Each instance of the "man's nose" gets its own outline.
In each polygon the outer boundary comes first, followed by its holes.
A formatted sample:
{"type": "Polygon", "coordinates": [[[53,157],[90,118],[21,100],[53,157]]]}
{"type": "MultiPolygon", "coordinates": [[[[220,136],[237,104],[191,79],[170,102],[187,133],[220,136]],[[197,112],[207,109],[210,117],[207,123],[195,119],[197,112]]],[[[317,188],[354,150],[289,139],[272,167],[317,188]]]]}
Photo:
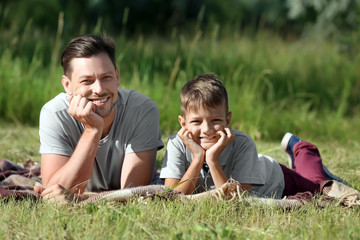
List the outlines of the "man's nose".
{"type": "Polygon", "coordinates": [[[102,84],[100,80],[98,79],[97,78],[93,84],[93,86],[92,90],[93,88],[93,93],[98,94],[96,95],[101,95],[101,94],[103,90],[102,84]]]}

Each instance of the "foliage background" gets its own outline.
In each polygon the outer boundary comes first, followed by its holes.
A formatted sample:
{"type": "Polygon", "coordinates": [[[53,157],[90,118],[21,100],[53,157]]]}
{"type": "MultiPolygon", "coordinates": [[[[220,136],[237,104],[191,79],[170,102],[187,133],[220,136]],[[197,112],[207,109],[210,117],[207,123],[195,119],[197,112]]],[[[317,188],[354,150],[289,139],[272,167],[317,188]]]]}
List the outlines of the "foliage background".
{"type": "Polygon", "coordinates": [[[166,136],[178,129],[177,116],[179,112],[178,95],[183,84],[197,74],[210,71],[218,74],[229,90],[230,106],[233,113],[232,128],[239,128],[256,139],[280,139],[285,131],[291,131],[304,136],[318,136],[322,138],[359,139],[358,107],[360,87],[359,74],[359,0],[289,0],[285,1],[275,0],[227,0],[173,0],[169,1],[153,0],[116,1],[112,0],[81,0],[77,1],[43,0],[14,1],[2,0],[0,4],[0,121],[36,126],[41,106],[62,90],[60,79],[62,72],[59,61],[62,50],[71,38],[80,34],[90,33],[101,34],[114,38],[117,46],[117,60],[121,73],[122,87],[137,90],[153,98],[159,105],[162,131],[166,136]]]}
{"type": "MultiPolygon", "coordinates": [[[[281,163],[286,164],[286,157],[278,143],[285,131],[290,131],[317,145],[327,167],[359,190],[360,184],[360,151],[359,95],[360,91],[359,44],[359,0],[122,0],[0,0],[0,156],[21,164],[29,158],[40,163],[38,127],[38,118],[42,105],[63,90],[60,81],[62,73],[59,57],[67,42],[74,36],[87,33],[103,34],[114,38],[117,48],[117,62],[120,69],[122,87],[137,90],[153,98],[158,104],[164,143],[169,135],[178,129],[177,116],[180,112],[178,97],[182,85],[197,74],[210,71],[217,73],[228,88],[233,115],[232,126],[250,134],[255,140],[259,152],[273,157],[281,163]]],[[[64,207],[27,200],[20,202],[0,200],[0,239],[7,239],[76,239],[80,238],[133,239],[294,239],[359,239],[359,212],[359,208],[345,209],[339,206],[320,208],[311,205],[287,211],[277,208],[253,207],[237,202],[217,202],[207,201],[187,203],[157,200],[146,202],[133,201],[126,204],[95,204],[78,208],[64,207]]],[[[157,154],[157,163],[161,164],[164,149],[157,154]]]]}

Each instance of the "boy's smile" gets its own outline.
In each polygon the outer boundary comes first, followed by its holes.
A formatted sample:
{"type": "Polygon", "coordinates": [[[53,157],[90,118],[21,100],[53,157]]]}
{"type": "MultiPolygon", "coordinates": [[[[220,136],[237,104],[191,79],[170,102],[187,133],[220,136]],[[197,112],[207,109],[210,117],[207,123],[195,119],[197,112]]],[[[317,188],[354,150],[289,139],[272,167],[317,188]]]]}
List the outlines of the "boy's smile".
{"type": "Polygon", "coordinates": [[[217,106],[218,107],[205,109],[203,106],[196,110],[198,111],[190,110],[186,112],[186,116],[179,116],[179,120],[180,124],[188,130],[192,135],[193,140],[200,145],[203,149],[207,150],[215,144],[220,138],[219,131],[224,131],[224,127],[228,127],[231,117],[231,113],[227,114],[223,103],[217,106]]]}

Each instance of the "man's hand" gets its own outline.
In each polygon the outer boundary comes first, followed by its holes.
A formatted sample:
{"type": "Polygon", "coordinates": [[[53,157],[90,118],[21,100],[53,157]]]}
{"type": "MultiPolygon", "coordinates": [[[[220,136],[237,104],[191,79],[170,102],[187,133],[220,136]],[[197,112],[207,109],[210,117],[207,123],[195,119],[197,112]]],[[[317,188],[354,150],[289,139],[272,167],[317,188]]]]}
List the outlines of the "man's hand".
{"type": "Polygon", "coordinates": [[[70,192],[59,184],[55,184],[47,188],[44,188],[39,186],[35,186],[34,189],[37,193],[41,195],[43,199],[49,202],[61,204],[68,204],[74,201],[75,199],[75,194],[74,194],[70,192]]]}
{"type": "Polygon", "coordinates": [[[95,113],[95,105],[90,101],[86,98],[81,96],[82,95],[76,95],[74,96],[70,96],[69,101],[69,108],[68,113],[72,116],[78,121],[82,123],[86,129],[90,130],[91,129],[103,130],[104,125],[104,121],[102,117],[95,113]]]}
{"type": "Polygon", "coordinates": [[[219,140],[212,146],[206,151],[205,161],[208,163],[210,162],[208,161],[218,161],[218,158],[223,150],[233,141],[234,137],[234,136],[229,128],[224,128],[224,131],[219,131],[217,132],[220,136],[219,140]]]}
{"type": "Polygon", "coordinates": [[[77,201],[77,196],[58,184],[56,184],[47,188],[43,188],[39,186],[34,186],[34,191],[35,191],[43,197],[43,199],[49,202],[59,204],[68,204],[73,203],[77,201]]]}
{"type": "Polygon", "coordinates": [[[179,130],[178,135],[183,142],[189,149],[193,155],[193,158],[203,159],[204,162],[205,151],[200,145],[193,140],[192,135],[185,127],[183,127],[179,130]]]}

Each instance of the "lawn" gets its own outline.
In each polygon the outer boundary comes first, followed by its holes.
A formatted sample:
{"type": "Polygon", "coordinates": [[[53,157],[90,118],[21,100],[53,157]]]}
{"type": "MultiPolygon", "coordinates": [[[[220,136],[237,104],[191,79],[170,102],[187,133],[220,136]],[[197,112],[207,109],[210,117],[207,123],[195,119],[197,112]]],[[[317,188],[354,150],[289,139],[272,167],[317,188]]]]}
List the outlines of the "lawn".
{"type": "MultiPolygon", "coordinates": [[[[355,188],[360,189],[360,123],[359,119],[360,83],[360,61],[358,32],[345,34],[338,38],[321,39],[308,36],[285,37],[278,33],[269,32],[266,28],[255,31],[214,24],[202,29],[196,24],[184,32],[176,29],[166,36],[148,35],[140,33],[128,34],[119,30],[111,36],[117,48],[116,59],[121,79],[120,87],[139,91],[155,100],[160,111],[160,123],[164,141],[179,128],[176,116],[180,113],[179,94],[182,86],[196,75],[205,72],[213,72],[219,75],[228,90],[232,120],[231,127],[247,132],[254,140],[260,153],[269,155],[287,165],[286,155],[280,147],[281,138],[287,130],[318,146],[326,166],[335,174],[343,178],[355,188]]],[[[320,208],[309,205],[297,209],[287,210],[271,207],[256,207],[237,202],[217,202],[209,200],[198,202],[183,202],[158,200],[142,202],[135,199],[127,204],[101,203],[78,207],[55,206],[45,202],[23,201],[0,201],[0,239],[258,239],[360,239],[360,207],[348,209],[339,206],[320,208]]],[[[40,109],[45,103],[62,91],[60,58],[62,50],[71,38],[84,33],[100,33],[102,18],[98,19],[98,23],[94,29],[87,23],[75,24],[77,33],[65,32],[68,23],[61,12],[56,32],[34,27],[33,20],[19,14],[11,14],[10,8],[0,5],[0,47],[0,157],[21,164],[30,159],[40,163],[38,127],[40,109]]],[[[160,167],[165,150],[161,149],[157,156],[157,166],[160,167]]]]}
{"type": "MultiPolygon", "coordinates": [[[[12,200],[0,202],[1,217],[0,238],[5,239],[150,239],[320,239],[360,239],[360,226],[358,222],[360,215],[360,207],[348,209],[338,206],[322,208],[314,207],[310,205],[291,210],[285,210],[273,207],[256,207],[237,202],[217,202],[210,200],[195,202],[187,202],[156,200],[144,202],[135,199],[127,204],[111,203],[99,203],[80,207],[56,206],[43,202],[37,202],[26,200],[17,202],[12,200]]],[[[360,144],[355,141],[339,141],[332,139],[326,141],[313,138],[308,140],[314,143],[319,147],[325,164],[334,173],[342,177],[359,189],[360,187],[360,144]]],[[[2,123],[0,129],[0,156],[21,164],[30,158],[36,161],[41,160],[38,151],[39,145],[38,128],[2,123]]],[[[282,163],[287,164],[286,154],[280,148],[280,139],[276,142],[262,141],[256,142],[259,152],[272,156],[282,163]]],[[[158,153],[158,164],[164,154],[164,149],[158,153]]]]}

